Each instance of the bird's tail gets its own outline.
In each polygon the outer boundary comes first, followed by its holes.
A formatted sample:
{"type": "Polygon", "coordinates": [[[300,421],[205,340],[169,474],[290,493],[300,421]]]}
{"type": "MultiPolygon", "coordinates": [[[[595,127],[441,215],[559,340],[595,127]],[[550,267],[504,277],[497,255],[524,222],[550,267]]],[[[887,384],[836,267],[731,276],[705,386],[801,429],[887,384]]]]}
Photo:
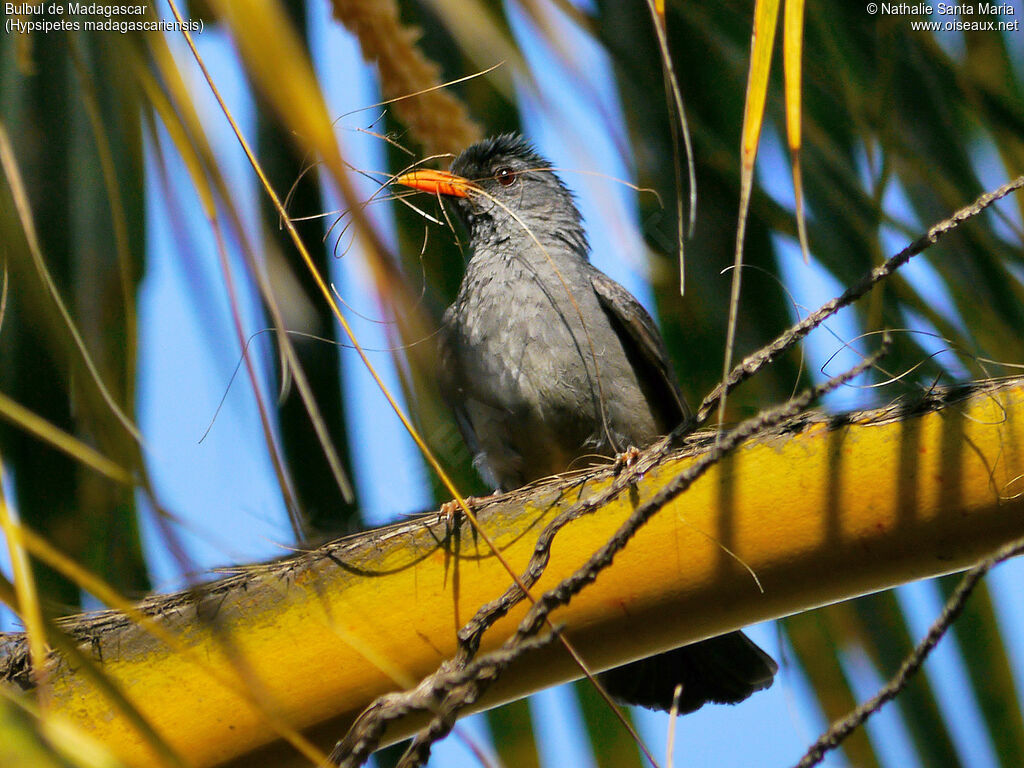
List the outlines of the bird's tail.
{"type": "Polygon", "coordinates": [[[709,639],[609,670],[598,677],[609,694],[619,702],[667,711],[671,708],[676,685],[682,685],[679,707],[680,714],[695,711],[707,702],[735,704],[744,700],[756,691],[768,688],[771,684],[778,667],[773,659],[740,631],[709,639]]]}

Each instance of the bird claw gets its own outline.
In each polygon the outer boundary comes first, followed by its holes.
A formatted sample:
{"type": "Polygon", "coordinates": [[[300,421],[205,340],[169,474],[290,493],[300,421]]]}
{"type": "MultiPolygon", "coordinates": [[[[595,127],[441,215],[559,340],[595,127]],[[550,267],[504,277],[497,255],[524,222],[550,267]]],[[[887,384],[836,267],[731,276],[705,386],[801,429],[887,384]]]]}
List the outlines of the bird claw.
{"type": "MultiPolygon", "coordinates": [[[[457,528],[463,507],[459,500],[454,499],[443,503],[440,507],[439,513],[444,521],[448,532],[451,533],[457,528]]],[[[479,500],[478,497],[466,496],[462,500],[467,507],[471,507],[479,500]]],[[[496,496],[500,491],[495,491],[496,496]]]]}
{"type": "Polygon", "coordinates": [[[641,450],[635,446],[630,446],[616,456],[613,466],[614,473],[618,474],[624,469],[630,468],[638,461],[642,454],[641,450]]]}
{"type": "MultiPolygon", "coordinates": [[[[456,526],[458,517],[461,511],[461,506],[457,500],[451,500],[441,504],[439,512],[446,525],[447,530],[450,532],[454,530],[456,526]]],[[[470,499],[464,500],[468,503],[470,499]]]]}

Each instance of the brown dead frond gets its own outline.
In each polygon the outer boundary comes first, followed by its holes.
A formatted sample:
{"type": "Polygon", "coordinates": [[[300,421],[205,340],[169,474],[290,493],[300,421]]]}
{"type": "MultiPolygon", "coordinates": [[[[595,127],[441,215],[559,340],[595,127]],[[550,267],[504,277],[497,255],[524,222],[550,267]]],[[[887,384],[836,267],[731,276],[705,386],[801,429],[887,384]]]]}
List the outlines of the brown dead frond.
{"type": "Polygon", "coordinates": [[[481,128],[469,117],[463,102],[449,92],[435,87],[442,82],[439,66],[424,55],[416,43],[422,34],[418,28],[404,25],[399,21],[399,9],[394,0],[332,0],[333,16],[357,36],[364,59],[377,63],[382,93],[387,100],[404,97],[392,104],[395,115],[407,125],[428,153],[454,152],[482,138],[481,128]]]}

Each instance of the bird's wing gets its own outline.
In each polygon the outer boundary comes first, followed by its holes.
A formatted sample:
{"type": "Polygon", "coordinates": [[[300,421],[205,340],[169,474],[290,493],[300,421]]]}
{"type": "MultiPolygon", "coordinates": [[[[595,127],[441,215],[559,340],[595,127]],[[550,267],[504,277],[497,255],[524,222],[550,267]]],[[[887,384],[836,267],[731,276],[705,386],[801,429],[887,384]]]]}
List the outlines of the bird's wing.
{"type": "Polygon", "coordinates": [[[612,324],[632,364],[635,368],[649,401],[662,422],[663,428],[667,431],[690,419],[692,414],[678,387],[663,339],[649,314],[627,290],[606,275],[594,268],[591,274],[591,283],[602,307],[612,324]]]}

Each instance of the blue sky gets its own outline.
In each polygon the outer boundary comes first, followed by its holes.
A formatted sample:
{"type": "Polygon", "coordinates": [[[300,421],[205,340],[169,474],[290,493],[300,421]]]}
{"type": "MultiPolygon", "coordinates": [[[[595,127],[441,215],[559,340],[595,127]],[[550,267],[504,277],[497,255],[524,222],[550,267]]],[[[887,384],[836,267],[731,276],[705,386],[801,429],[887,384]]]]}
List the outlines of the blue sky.
{"type": "MultiPolygon", "coordinates": [[[[169,183],[165,191],[153,172],[147,191],[148,270],[140,296],[139,420],[149,447],[147,457],[160,498],[181,521],[179,532],[197,569],[281,556],[292,539],[267,455],[245,372],[228,387],[239,353],[213,240],[182,170],[164,141],[169,183]],[[207,438],[198,442],[217,414],[207,438]]],[[[513,31],[523,46],[540,92],[516,78],[525,131],[557,168],[588,170],[627,180],[631,174],[616,153],[610,134],[624,130],[608,61],[568,24],[562,24],[566,50],[576,59],[577,75],[571,80],[531,26],[512,8],[513,31]],[[612,115],[611,123],[595,115],[612,115]]],[[[826,725],[800,672],[785,665],[776,686],[736,707],[708,707],[676,723],[676,763],[688,765],[785,765],[793,762],[826,725]]],[[[378,524],[430,505],[421,463],[409,438],[353,355],[345,359],[346,397],[365,406],[350,409],[357,461],[354,475],[368,520],[378,524]]],[[[645,258],[632,190],[597,177],[564,171],[561,176],[578,195],[591,242],[602,244],[592,256],[595,263],[652,308],[644,271],[645,258]]],[[[342,115],[380,100],[372,71],[364,65],[352,37],[328,17],[327,3],[309,3],[313,56],[332,114],[342,115]]],[[[235,201],[256,232],[257,189],[250,170],[179,40],[172,40],[204,111],[207,130],[235,191],[235,201]]],[[[959,705],[968,693],[955,651],[947,644],[931,661],[942,706],[956,706],[954,736],[968,763],[983,768],[995,764],[972,708],[959,705]]],[[[543,738],[545,767],[589,764],[571,701],[564,689],[536,695],[531,704],[543,738]]],[[[196,40],[245,135],[253,137],[253,105],[229,40],[210,28],[196,40]]],[[[810,310],[842,289],[816,264],[804,265],[793,243],[780,240],[780,273],[798,305],[810,310]]],[[[1024,573],[1018,563],[997,569],[990,580],[1014,659],[1024,664],[1024,611],[1014,593],[1024,573]]],[[[333,279],[340,293],[366,315],[379,315],[358,246],[333,264],[333,279]]],[[[338,123],[348,158],[363,168],[385,168],[381,143],[354,130],[371,122],[376,113],[357,113],[338,123]]],[[[154,524],[143,499],[143,535],[157,590],[181,587],[184,579],[154,524]]],[[[788,162],[774,133],[766,132],[758,177],[778,200],[791,205],[788,162]]],[[[916,763],[896,714],[890,709],[868,727],[880,737],[885,765],[912,766],[916,763]]],[[[941,608],[934,587],[917,583],[897,591],[918,637],[941,608]]],[[[836,318],[808,352],[814,371],[840,346],[836,338],[853,339],[859,332],[853,313],[836,318]]],[[[665,755],[667,717],[644,712],[638,714],[639,730],[655,755],[665,755]]],[[[952,313],[933,271],[924,259],[914,262],[907,277],[952,313]]],[[[476,764],[458,738],[439,745],[432,766],[476,764]]],[[[880,684],[863,658],[844,659],[863,699],[880,684]]],[[[379,325],[350,315],[356,334],[368,349],[382,349],[389,343],[379,325]]],[[[772,622],[749,629],[752,638],[779,660],[787,655],[772,622]]],[[[388,352],[371,353],[392,392],[401,392],[388,352]]],[[[829,406],[848,409],[863,400],[853,387],[831,396],[829,406]]],[[[478,716],[459,726],[476,740],[486,743],[486,728],[478,716]]],[[[243,315],[249,333],[262,327],[256,306],[245,306],[243,315]]],[[[370,207],[384,233],[392,231],[386,206],[370,207]]],[[[982,177],[997,183],[991,157],[978,156],[982,177]]],[[[896,188],[885,199],[894,211],[908,210],[896,188]]],[[[230,250],[235,276],[244,274],[237,247],[230,250]]],[[[257,343],[264,372],[269,366],[267,340],[257,343]]],[[[905,244],[894,233],[887,241],[891,253],[905,244]]],[[[853,357],[838,357],[829,371],[845,368],[853,357]]],[[[360,179],[361,191],[369,198],[376,186],[360,179]]],[[[920,319],[910,318],[907,325],[925,330],[920,319]]],[[[834,756],[825,765],[845,764],[834,756]]],[[[8,615],[0,626],[13,626],[8,615]]]]}

